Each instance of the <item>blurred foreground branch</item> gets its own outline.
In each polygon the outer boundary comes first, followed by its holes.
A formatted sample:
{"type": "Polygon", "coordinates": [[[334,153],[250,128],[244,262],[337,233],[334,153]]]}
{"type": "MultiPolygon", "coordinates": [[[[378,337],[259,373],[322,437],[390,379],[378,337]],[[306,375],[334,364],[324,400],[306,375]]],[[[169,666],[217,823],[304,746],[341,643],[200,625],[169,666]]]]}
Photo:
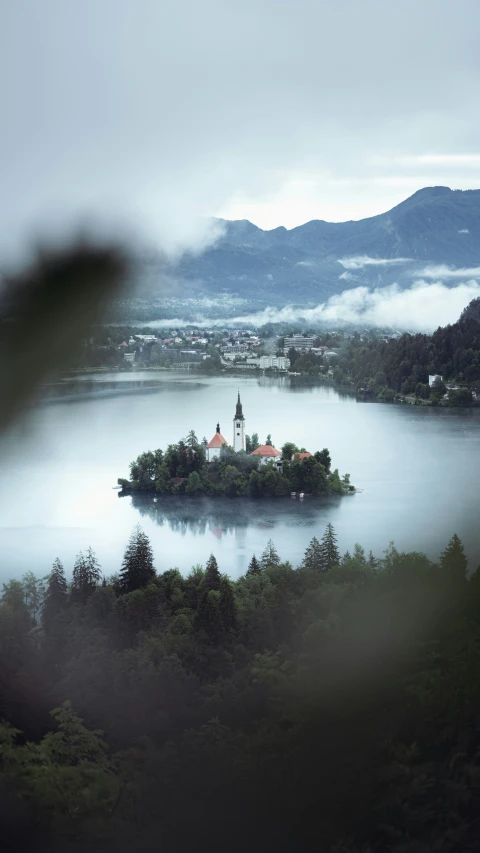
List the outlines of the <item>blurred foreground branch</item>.
{"type": "Polygon", "coordinates": [[[52,252],[40,252],[31,267],[5,280],[0,305],[1,322],[0,331],[0,429],[4,429],[30,401],[39,387],[53,371],[60,369],[66,365],[91,324],[102,320],[108,304],[125,282],[127,270],[127,256],[117,247],[111,246],[100,248],[84,242],[78,242],[63,250],[52,252]]]}

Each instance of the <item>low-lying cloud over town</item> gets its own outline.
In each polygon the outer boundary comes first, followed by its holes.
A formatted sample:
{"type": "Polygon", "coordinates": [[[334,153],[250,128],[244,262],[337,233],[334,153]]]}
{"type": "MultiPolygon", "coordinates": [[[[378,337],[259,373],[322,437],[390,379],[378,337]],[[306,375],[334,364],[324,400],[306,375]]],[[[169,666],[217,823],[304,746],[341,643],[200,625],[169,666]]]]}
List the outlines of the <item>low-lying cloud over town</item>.
{"type": "MultiPolygon", "coordinates": [[[[450,287],[440,281],[416,280],[410,288],[402,289],[396,284],[380,288],[361,286],[345,290],[313,308],[300,308],[289,304],[282,308],[270,307],[258,312],[253,312],[216,320],[200,315],[196,317],[194,323],[200,327],[223,326],[236,327],[244,325],[259,327],[267,323],[303,323],[307,326],[324,325],[358,324],[416,332],[430,332],[441,326],[455,322],[471,300],[480,296],[480,284],[475,280],[465,281],[450,287]]],[[[149,322],[149,326],[157,328],[186,325],[186,320],[178,318],[149,322]]]]}

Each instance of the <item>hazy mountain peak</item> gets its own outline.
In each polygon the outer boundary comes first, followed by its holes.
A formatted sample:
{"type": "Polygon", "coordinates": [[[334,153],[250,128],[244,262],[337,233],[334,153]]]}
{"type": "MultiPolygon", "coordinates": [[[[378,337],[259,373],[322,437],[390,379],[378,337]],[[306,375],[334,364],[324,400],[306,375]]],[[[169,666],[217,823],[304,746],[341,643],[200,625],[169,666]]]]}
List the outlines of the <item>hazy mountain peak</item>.
{"type": "Polygon", "coordinates": [[[291,229],[282,226],[269,230],[263,230],[248,220],[222,221],[223,233],[214,246],[199,256],[182,260],[174,273],[186,282],[190,281],[208,293],[229,293],[266,303],[291,299],[317,303],[342,290],[362,284],[378,287],[395,283],[409,288],[416,269],[420,272],[428,264],[444,267],[480,268],[480,190],[458,191],[442,186],[423,187],[391,210],[363,220],[333,223],[315,219],[291,229]],[[349,260],[348,266],[338,264],[339,259],[349,260]],[[401,259],[408,259],[410,263],[402,265],[401,259]]]}

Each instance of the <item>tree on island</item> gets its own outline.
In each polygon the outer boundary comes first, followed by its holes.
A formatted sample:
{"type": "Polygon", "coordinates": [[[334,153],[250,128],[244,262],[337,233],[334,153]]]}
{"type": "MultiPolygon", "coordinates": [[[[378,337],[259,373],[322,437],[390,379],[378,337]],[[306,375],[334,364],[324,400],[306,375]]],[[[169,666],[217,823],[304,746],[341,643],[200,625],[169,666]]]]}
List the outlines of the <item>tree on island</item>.
{"type": "Polygon", "coordinates": [[[261,574],[262,570],[260,564],[255,555],[253,555],[247,570],[246,575],[250,575],[261,574]]]}
{"type": "Polygon", "coordinates": [[[266,439],[265,444],[268,446],[272,446],[272,441],[271,434],[268,434],[266,439]]]}
{"type": "Polygon", "coordinates": [[[328,450],[329,449],[325,448],[321,451],[317,451],[314,455],[315,459],[321,463],[325,469],[326,473],[330,475],[331,469],[331,458],[328,450]]]}
{"type": "Polygon", "coordinates": [[[198,472],[194,471],[189,474],[187,482],[185,489],[185,492],[189,494],[198,494],[202,489],[202,485],[200,477],[198,472]]]}
{"type": "Polygon", "coordinates": [[[298,452],[298,448],[296,444],[292,442],[286,442],[282,447],[281,451],[282,453],[282,459],[289,461],[291,461],[294,454],[298,452]]]}
{"type": "Polygon", "coordinates": [[[270,539],[267,544],[267,545],[262,554],[260,562],[261,568],[263,570],[267,568],[272,566],[276,566],[280,565],[280,558],[272,540],[270,539]]]}
{"type": "Polygon", "coordinates": [[[196,449],[199,445],[199,443],[196,435],[194,431],[195,430],[190,430],[185,440],[185,444],[186,444],[192,449],[196,449]]]}
{"type": "Polygon", "coordinates": [[[252,436],[246,435],[246,452],[251,453],[259,447],[260,445],[258,433],[253,433],[252,436]]]}
{"type": "Polygon", "coordinates": [[[129,542],[125,551],[122,568],[120,574],[120,585],[122,593],[129,593],[147,586],[155,578],[155,571],[153,563],[153,555],[151,545],[147,536],[141,527],[137,524],[132,533],[129,542]]]}
{"type": "Polygon", "coordinates": [[[313,537],[305,552],[303,563],[303,567],[313,571],[319,572],[324,570],[323,556],[322,547],[316,537],[313,537]]]}
{"type": "Polygon", "coordinates": [[[327,571],[338,565],[340,562],[340,556],[337,544],[337,538],[332,524],[328,523],[324,534],[321,541],[321,550],[322,570],[327,571]]]}

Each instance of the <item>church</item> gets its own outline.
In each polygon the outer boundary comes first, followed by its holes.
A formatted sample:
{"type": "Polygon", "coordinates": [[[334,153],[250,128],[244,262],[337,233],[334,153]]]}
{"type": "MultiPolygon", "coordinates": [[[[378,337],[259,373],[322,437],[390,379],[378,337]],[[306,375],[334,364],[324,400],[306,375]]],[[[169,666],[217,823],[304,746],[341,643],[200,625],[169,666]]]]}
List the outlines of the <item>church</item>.
{"type": "MultiPolygon", "coordinates": [[[[239,392],[236,407],[235,414],[233,418],[233,436],[232,447],[237,452],[246,450],[245,425],[245,419],[240,396],[239,392]]],[[[259,457],[261,464],[266,464],[272,460],[277,466],[281,466],[281,453],[277,449],[270,445],[260,445],[257,449],[253,451],[252,455],[259,457]]],[[[207,446],[206,452],[207,456],[207,463],[216,458],[219,458],[222,446],[229,444],[220,432],[220,423],[217,423],[216,432],[207,446]]]]}

